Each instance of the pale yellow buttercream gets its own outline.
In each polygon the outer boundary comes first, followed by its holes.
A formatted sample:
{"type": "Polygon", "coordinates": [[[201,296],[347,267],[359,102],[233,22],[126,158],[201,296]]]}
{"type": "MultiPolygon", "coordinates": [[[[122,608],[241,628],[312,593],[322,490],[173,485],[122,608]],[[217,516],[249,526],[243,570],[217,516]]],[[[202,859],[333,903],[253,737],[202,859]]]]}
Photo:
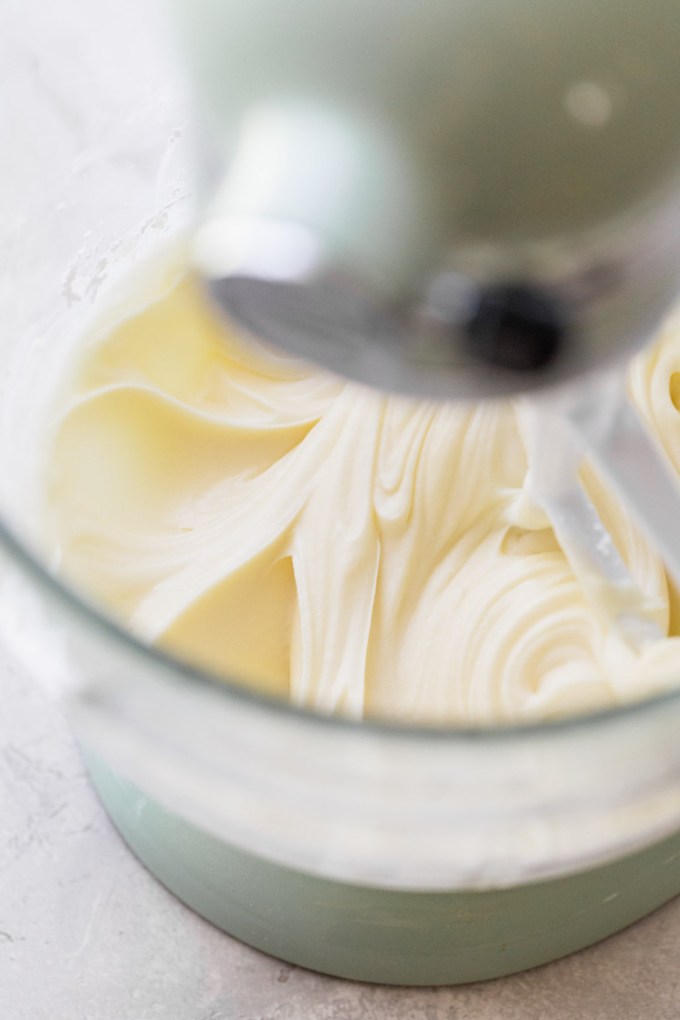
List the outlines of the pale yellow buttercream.
{"type": "MultiPolygon", "coordinates": [[[[239,338],[209,309],[195,280],[167,272],[147,307],[87,346],[60,408],[48,479],[48,529],[65,574],[120,615],[137,634],[203,666],[325,711],[439,722],[486,722],[545,718],[637,698],[680,681],[680,640],[672,636],[635,653],[592,611],[549,525],[526,492],[527,454],[517,414],[511,405],[449,406],[378,395],[239,338]]],[[[637,360],[631,371],[631,391],[680,471],[680,321],[670,322],[659,345],[637,360]]],[[[585,472],[588,489],[635,578],[649,600],[664,634],[676,632],[672,599],[661,562],[592,471],[585,472]]]]}

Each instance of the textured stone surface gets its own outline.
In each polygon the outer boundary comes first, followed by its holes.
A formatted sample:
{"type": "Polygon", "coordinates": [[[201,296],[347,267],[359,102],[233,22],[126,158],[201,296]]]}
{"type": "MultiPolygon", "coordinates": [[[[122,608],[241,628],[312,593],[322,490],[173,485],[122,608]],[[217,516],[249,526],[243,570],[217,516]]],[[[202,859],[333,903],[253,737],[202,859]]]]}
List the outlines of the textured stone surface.
{"type": "Polygon", "coordinates": [[[90,789],[66,722],[57,708],[11,666],[2,663],[0,683],[0,1016],[20,1020],[352,1020],[582,1020],[675,1020],[680,1017],[680,974],[677,963],[680,940],[680,899],[639,924],[593,949],[535,971],[487,984],[450,989],[390,989],[336,981],[281,964],[235,942],[196,917],[174,899],[137,863],[113,830],[90,789]]]}

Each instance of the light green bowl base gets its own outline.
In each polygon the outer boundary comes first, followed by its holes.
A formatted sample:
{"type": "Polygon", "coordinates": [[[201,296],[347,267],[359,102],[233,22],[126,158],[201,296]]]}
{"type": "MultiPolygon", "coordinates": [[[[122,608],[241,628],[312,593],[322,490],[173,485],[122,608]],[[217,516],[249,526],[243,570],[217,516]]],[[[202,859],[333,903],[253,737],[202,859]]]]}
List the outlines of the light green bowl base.
{"type": "Polygon", "coordinates": [[[240,851],[199,830],[165,810],[111,770],[96,756],[87,753],[85,758],[94,784],[108,813],[130,847],[151,872],[183,902],[218,927],[246,943],[283,960],[324,973],[360,981],[407,985],[455,984],[495,978],[549,962],[594,943],[636,921],[680,892],[680,832],[634,855],[578,875],[502,890],[429,893],[393,891],[352,885],[315,878],[240,851]]]}

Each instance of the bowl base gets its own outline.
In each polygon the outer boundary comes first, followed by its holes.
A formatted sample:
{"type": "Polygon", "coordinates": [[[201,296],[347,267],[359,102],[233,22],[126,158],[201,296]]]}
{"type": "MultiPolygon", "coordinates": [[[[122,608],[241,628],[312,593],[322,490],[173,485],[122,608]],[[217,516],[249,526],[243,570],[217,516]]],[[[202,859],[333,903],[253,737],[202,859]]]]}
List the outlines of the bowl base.
{"type": "Polygon", "coordinates": [[[103,805],[128,845],[156,878],[189,907],[227,933],[281,960],[329,975],[372,983],[427,986],[466,983],[504,976],[550,962],[603,939],[648,914],[680,892],[680,832],[635,854],[579,874],[508,889],[473,891],[422,892],[360,887],[310,876],[241,851],[192,826],[144,795],[138,788],[111,770],[97,755],[85,751],[86,765],[103,805]]]}

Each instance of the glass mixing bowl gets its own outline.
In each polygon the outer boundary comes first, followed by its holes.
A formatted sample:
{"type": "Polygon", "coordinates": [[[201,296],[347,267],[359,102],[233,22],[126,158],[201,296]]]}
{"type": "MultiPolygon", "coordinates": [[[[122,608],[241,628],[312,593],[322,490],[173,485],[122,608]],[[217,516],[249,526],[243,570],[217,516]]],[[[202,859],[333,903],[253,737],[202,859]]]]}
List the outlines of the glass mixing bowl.
{"type": "Polygon", "coordinates": [[[214,923],[263,950],[321,971],[364,980],[417,984],[460,982],[496,976],[548,961],[619,930],[680,891],[680,692],[621,709],[549,725],[477,729],[424,729],[323,718],[215,678],[140,643],[56,578],[41,549],[40,463],[49,437],[49,405],[77,339],[102,294],[151,250],[184,228],[191,215],[183,85],[155,0],[64,0],[55,7],[33,0],[8,5],[0,46],[0,223],[0,637],[40,682],[65,699],[102,801],[134,851],[169,888],[214,923]]]}

